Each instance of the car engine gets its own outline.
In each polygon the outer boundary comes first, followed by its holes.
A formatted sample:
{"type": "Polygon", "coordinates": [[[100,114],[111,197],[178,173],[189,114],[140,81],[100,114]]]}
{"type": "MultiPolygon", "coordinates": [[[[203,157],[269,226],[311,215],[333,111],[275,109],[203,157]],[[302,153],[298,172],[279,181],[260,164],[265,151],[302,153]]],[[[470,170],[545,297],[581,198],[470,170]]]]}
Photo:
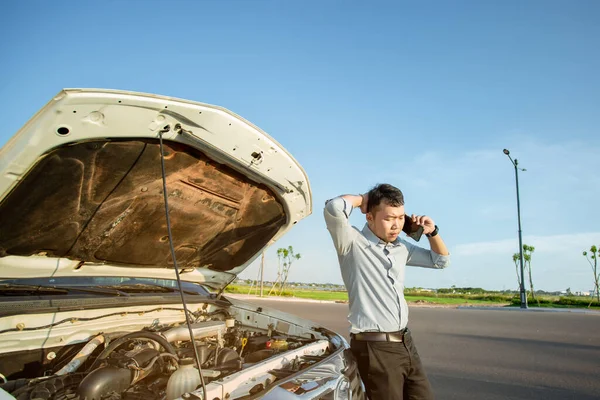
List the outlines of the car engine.
{"type": "MultiPolygon", "coordinates": [[[[190,341],[190,333],[185,321],[162,324],[160,319],[155,319],[152,324],[130,331],[140,321],[132,321],[130,326],[120,325],[121,332],[97,332],[87,340],[58,347],[43,347],[36,351],[4,353],[0,357],[0,372],[4,381],[0,387],[19,400],[131,400],[154,399],[167,400],[200,398],[203,391],[195,361],[193,343],[198,351],[207,400],[246,398],[262,391],[277,380],[290,376],[326,358],[332,350],[330,341],[316,332],[305,331],[287,322],[276,323],[270,316],[263,327],[256,321],[262,314],[246,310],[230,313],[230,308],[204,309],[194,314],[192,328],[194,341],[190,341]]],[[[0,330],[0,338],[9,332],[12,336],[22,333],[16,328],[0,330]]]]}

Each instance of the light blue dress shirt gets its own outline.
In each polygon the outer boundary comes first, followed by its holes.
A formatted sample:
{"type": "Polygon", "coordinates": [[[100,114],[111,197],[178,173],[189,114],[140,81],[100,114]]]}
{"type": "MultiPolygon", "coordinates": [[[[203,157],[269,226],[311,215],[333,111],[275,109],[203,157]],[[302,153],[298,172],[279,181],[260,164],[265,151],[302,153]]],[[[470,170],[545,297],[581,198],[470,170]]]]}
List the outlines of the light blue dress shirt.
{"type": "Polygon", "coordinates": [[[347,203],[341,196],[327,202],[324,211],[325,221],[337,252],[343,280],[349,294],[349,312],[348,319],[351,324],[351,332],[356,333],[368,331],[393,332],[406,328],[408,321],[408,306],[403,295],[406,265],[440,269],[446,268],[449,264],[450,258],[412,244],[398,237],[394,242],[386,243],[378,238],[366,224],[362,230],[351,226],[348,219],[352,211],[352,205],[347,203]]]}

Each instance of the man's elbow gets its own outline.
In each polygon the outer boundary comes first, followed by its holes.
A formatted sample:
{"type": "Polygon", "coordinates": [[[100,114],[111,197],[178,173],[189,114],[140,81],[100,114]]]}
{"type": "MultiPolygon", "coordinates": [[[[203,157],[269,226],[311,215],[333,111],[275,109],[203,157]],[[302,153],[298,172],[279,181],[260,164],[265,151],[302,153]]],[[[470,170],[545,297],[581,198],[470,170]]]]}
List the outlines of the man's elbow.
{"type": "Polygon", "coordinates": [[[343,199],[338,197],[330,200],[326,201],[323,212],[326,219],[329,217],[337,218],[343,215],[343,204],[344,206],[343,199]]]}
{"type": "Polygon", "coordinates": [[[330,224],[335,223],[337,217],[335,213],[335,209],[333,213],[331,209],[332,208],[330,208],[326,206],[325,207],[323,211],[323,216],[327,226],[329,227],[330,224]]]}

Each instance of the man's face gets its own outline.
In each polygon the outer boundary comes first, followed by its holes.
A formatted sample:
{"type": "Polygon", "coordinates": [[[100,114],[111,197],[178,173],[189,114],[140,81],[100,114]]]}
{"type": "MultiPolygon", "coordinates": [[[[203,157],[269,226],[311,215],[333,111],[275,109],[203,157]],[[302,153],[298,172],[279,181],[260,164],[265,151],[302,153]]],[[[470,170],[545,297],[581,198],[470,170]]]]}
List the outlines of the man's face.
{"type": "Polygon", "coordinates": [[[368,225],[372,232],[378,237],[386,242],[394,242],[402,230],[404,223],[404,217],[405,213],[404,206],[400,206],[396,207],[388,205],[386,202],[382,202],[370,212],[366,214],[368,225]]]}

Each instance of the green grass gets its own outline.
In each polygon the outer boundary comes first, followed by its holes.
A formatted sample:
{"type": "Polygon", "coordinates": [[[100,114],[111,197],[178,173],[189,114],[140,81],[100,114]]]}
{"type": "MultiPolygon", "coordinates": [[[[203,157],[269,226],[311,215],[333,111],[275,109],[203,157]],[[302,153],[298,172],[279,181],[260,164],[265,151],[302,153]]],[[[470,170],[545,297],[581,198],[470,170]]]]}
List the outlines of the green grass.
{"type": "MultiPolygon", "coordinates": [[[[516,306],[520,305],[519,295],[510,295],[498,293],[474,294],[432,294],[431,292],[413,291],[405,291],[405,298],[409,304],[415,302],[432,304],[455,305],[467,304],[478,305],[489,305],[494,304],[498,306],[516,306]]],[[[281,296],[309,299],[346,302],[348,298],[347,292],[318,290],[294,290],[286,289],[281,296]]],[[[539,307],[568,308],[587,308],[590,300],[588,299],[569,297],[541,297],[539,307]]],[[[248,294],[249,290],[249,286],[237,285],[230,285],[225,290],[226,293],[248,294]]],[[[537,301],[533,301],[529,298],[528,303],[529,307],[538,307],[537,301]]],[[[590,308],[600,310],[600,303],[594,302],[590,308]]],[[[266,298],[270,288],[265,287],[263,290],[266,298]]],[[[251,294],[257,294],[257,290],[252,290],[251,294]]]]}
{"type": "Polygon", "coordinates": [[[457,297],[450,298],[444,297],[422,296],[405,295],[405,298],[409,303],[418,301],[423,302],[435,304],[457,305],[464,304],[485,304],[496,303],[499,305],[504,305],[509,304],[509,301],[493,301],[481,300],[466,298],[455,298],[457,297]]]}
{"type": "MultiPolygon", "coordinates": [[[[571,297],[542,297],[535,300],[528,298],[528,307],[553,308],[588,308],[598,310],[600,310],[600,304],[597,300],[592,302],[590,307],[590,299],[571,297]]],[[[520,305],[520,300],[517,298],[512,301],[513,306],[520,305]]]]}
{"type": "Polygon", "coordinates": [[[348,301],[348,296],[347,292],[320,291],[302,290],[294,290],[293,293],[293,297],[311,299],[319,300],[342,301],[348,301]]]}
{"type": "MultiPolygon", "coordinates": [[[[281,297],[292,297],[308,299],[334,301],[348,301],[348,296],[347,292],[312,290],[285,290],[281,297]]],[[[407,294],[405,297],[408,302],[423,302],[435,304],[489,304],[489,301],[478,299],[467,299],[454,296],[450,297],[438,297],[418,295],[413,295],[407,294]]],[[[248,294],[249,288],[244,286],[231,285],[226,288],[225,292],[229,293],[248,294]]],[[[266,295],[270,289],[265,288],[263,292],[266,295]]],[[[256,294],[257,290],[252,290],[251,294],[256,294]]],[[[501,304],[507,304],[511,301],[507,300],[501,304]]]]}
{"type": "MultiPolygon", "coordinates": [[[[286,290],[282,293],[281,297],[292,297],[317,300],[340,301],[347,301],[348,297],[347,292],[324,291],[318,290],[286,290]]],[[[225,290],[226,293],[248,294],[250,287],[234,285],[230,285],[225,290]]],[[[265,297],[266,297],[271,287],[262,289],[265,297]]],[[[250,294],[255,296],[258,292],[258,291],[253,289],[250,294]]]]}

